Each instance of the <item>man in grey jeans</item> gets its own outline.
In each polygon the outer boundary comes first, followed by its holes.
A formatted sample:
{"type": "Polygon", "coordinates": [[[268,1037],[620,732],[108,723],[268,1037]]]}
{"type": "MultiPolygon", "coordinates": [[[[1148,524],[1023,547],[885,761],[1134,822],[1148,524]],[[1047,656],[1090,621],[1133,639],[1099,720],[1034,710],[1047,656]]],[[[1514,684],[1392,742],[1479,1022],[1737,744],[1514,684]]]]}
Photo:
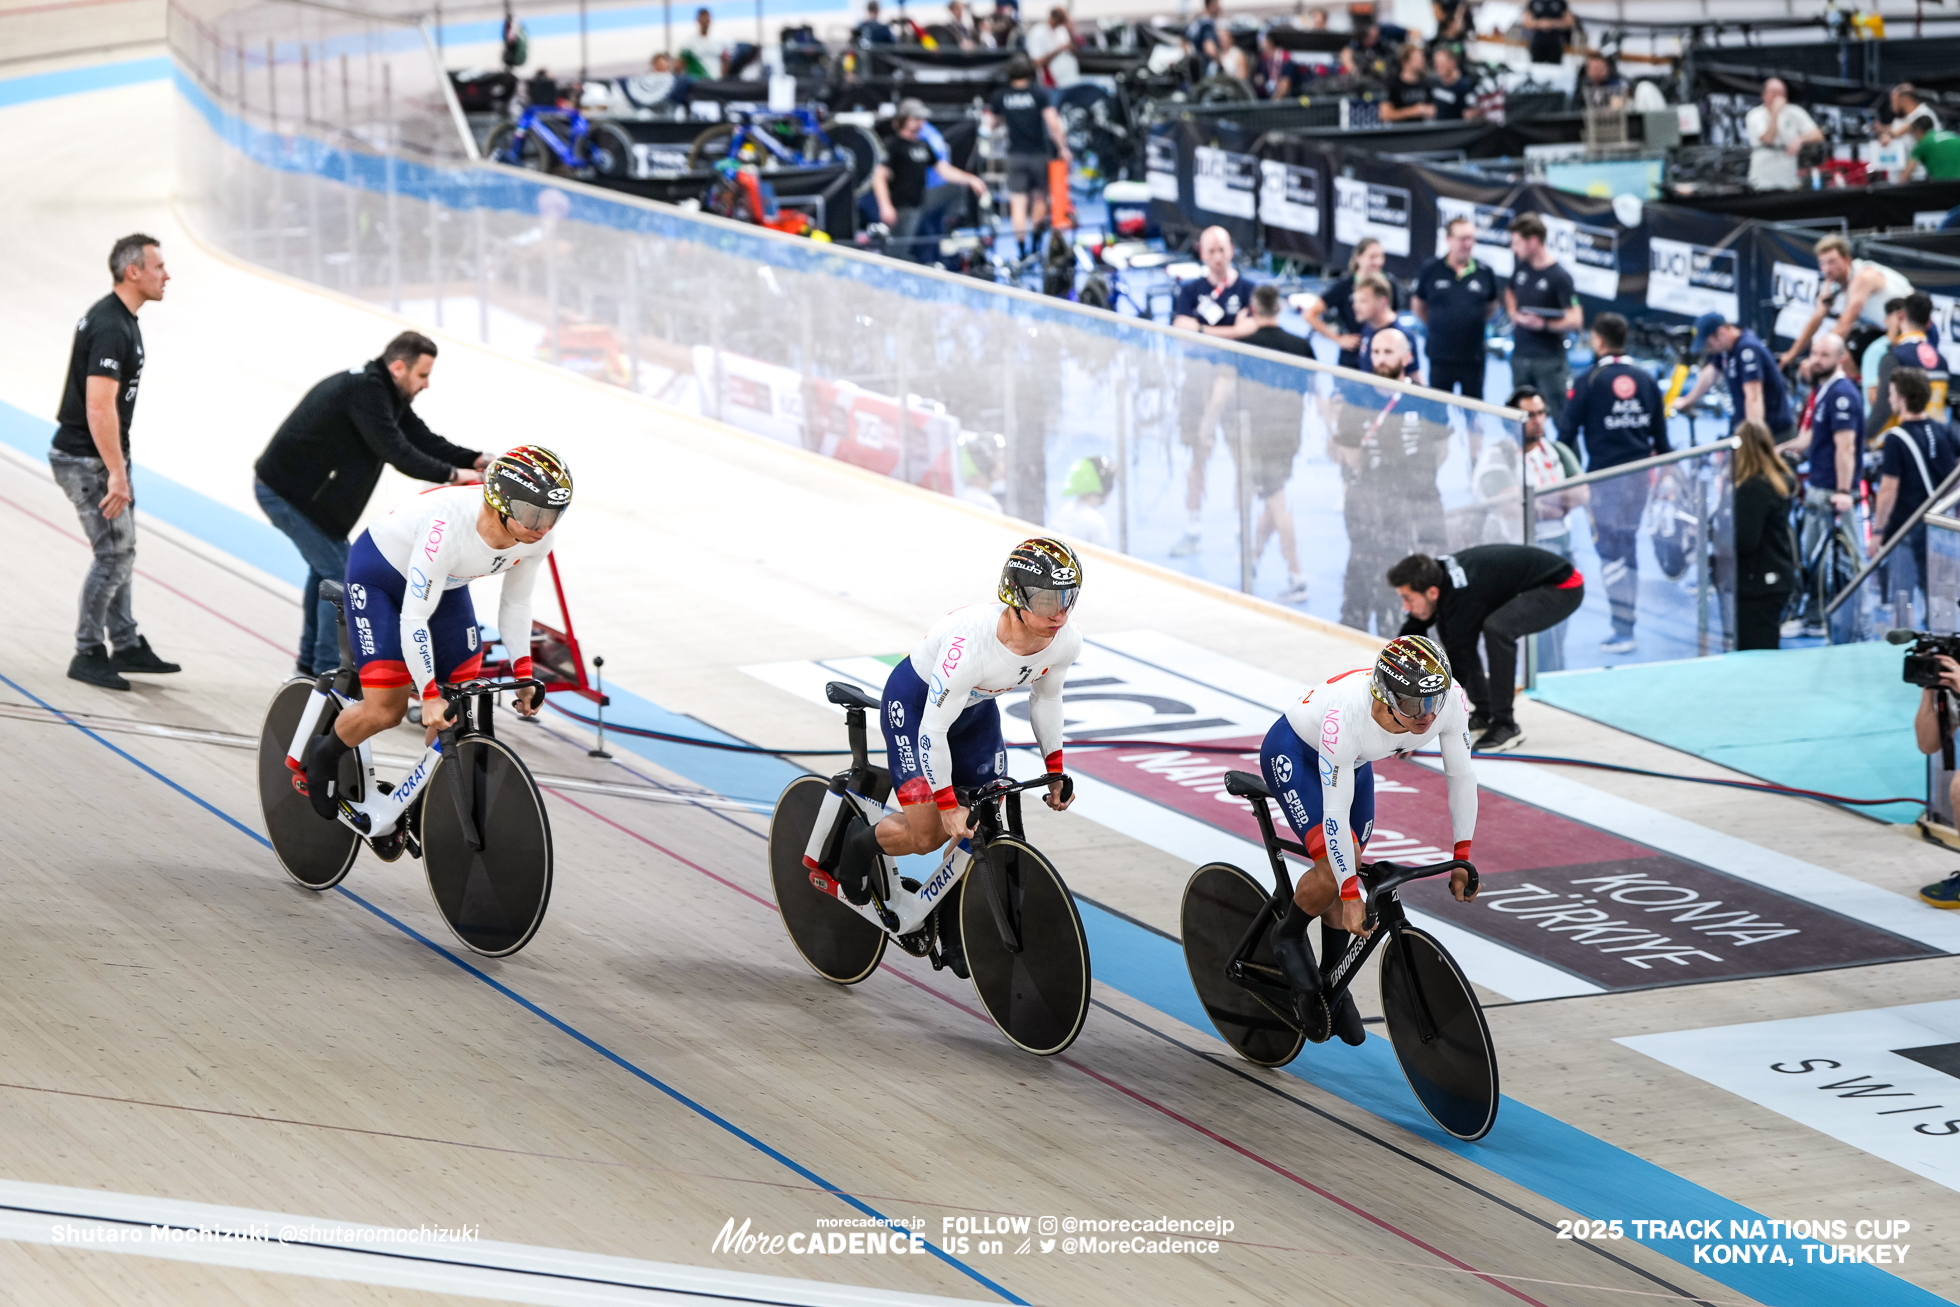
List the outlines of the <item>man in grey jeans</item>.
{"type": "Polygon", "coordinates": [[[138,632],[131,604],[136,542],[130,464],[130,431],[145,354],[136,314],[146,302],[162,299],[169,278],[156,239],[138,232],[115,242],[108,261],[114,282],[112,291],[88,309],[77,325],[50,458],[52,472],[73,505],[95,555],[82,589],[74,659],[68,677],[107,689],[130,690],[123,673],[175,673],[181,666],[161,660],[138,632]]]}

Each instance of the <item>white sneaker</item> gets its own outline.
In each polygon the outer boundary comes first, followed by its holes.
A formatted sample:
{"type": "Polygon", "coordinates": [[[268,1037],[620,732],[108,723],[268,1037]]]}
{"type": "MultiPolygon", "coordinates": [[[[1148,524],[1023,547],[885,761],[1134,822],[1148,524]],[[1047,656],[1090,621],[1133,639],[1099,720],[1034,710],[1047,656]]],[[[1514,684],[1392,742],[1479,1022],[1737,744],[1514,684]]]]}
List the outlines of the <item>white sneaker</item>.
{"type": "Polygon", "coordinates": [[[1288,585],[1276,597],[1276,601],[1283,604],[1303,604],[1309,600],[1309,584],[1303,579],[1289,580],[1288,585]]]}
{"type": "Polygon", "coordinates": [[[1794,618],[1782,623],[1779,628],[1779,634],[1781,638],[1798,638],[1803,634],[1804,626],[1802,619],[1794,618]]]}
{"type": "Polygon", "coordinates": [[[1169,550],[1169,557],[1187,557],[1197,553],[1201,545],[1201,539],[1197,532],[1187,531],[1169,550]]]}
{"type": "Polygon", "coordinates": [[[1601,652],[1612,654],[1624,654],[1636,652],[1638,647],[1636,641],[1632,636],[1626,637],[1614,637],[1602,642],[1599,647],[1601,652]]]}

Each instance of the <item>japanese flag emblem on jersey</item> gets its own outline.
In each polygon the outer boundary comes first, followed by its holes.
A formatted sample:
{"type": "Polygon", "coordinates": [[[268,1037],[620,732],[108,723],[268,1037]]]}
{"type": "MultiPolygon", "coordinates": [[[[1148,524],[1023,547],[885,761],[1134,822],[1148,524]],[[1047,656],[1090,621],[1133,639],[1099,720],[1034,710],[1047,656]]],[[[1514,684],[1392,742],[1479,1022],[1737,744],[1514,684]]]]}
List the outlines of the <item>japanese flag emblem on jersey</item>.
{"type": "Polygon", "coordinates": [[[1917,355],[1923,367],[1930,369],[1936,367],[1940,360],[1936,349],[1927,342],[1921,341],[1917,347],[1917,355]]]}
{"type": "Polygon", "coordinates": [[[1614,379],[1612,388],[1616,397],[1623,400],[1633,398],[1636,392],[1636,382],[1632,376],[1623,374],[1614,379]]]}

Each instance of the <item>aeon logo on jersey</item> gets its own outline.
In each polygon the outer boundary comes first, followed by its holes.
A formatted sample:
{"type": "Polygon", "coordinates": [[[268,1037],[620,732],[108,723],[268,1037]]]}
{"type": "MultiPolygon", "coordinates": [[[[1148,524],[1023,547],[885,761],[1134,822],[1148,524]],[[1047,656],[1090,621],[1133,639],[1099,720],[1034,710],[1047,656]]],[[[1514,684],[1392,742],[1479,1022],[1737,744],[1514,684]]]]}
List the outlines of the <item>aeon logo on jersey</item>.
{"type": "Polygon", "coordinates": [[[1282,754],[1274,757],[1272,765],[1274,775],[1282,785],[1290,781],[1293,773],[1293,767],[1290,757],[1282,754]]]}
{"type": "Polygon", "coordinates": [[[1330,751],[1338,747],[1341,734],[1341,715],[1339,710],[1331,710],[1324,716],[1320,742],[1324,751],[1330,751]]]}
{"type": "Polygon", "coordinates": [[[443,519],[436,519],[431,525],[425,543],[423,551],[426,557],[433,560],[437,554],[446,530],[447,522],[443,519]]]}
{"type": "Polygon", "coordinates": [[[963,657],[966,640],[966,636],[955,636],[949,646],[940,666],[940,672],[950,677],[963,657]]]}

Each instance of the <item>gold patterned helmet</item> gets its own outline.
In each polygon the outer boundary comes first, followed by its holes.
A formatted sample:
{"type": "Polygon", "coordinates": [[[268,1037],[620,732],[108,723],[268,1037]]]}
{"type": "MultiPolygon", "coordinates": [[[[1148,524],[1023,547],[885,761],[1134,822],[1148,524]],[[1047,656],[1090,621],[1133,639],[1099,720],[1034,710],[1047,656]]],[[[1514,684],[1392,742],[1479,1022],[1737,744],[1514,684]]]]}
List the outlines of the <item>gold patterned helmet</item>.
{"type": "Polygon", "coordinates": [[[1072,608],[1080,593],[1082,570],[1079,559],[1066,544],[1051,538],[1031,538],[1016,546],[1003,566],[998,592],[999,600],[1011,607],[1051,618],[1072,608]]]}
{"type": "Polygon", "coordinates": [[[554,453],[539,445],[521,445],[504,453],[490,463],[484,472],[484,497],[492,509],[506,522],[514,520],[530,531],[549,531],[571,502],[573,482],[567,467],[554,453]]]}

